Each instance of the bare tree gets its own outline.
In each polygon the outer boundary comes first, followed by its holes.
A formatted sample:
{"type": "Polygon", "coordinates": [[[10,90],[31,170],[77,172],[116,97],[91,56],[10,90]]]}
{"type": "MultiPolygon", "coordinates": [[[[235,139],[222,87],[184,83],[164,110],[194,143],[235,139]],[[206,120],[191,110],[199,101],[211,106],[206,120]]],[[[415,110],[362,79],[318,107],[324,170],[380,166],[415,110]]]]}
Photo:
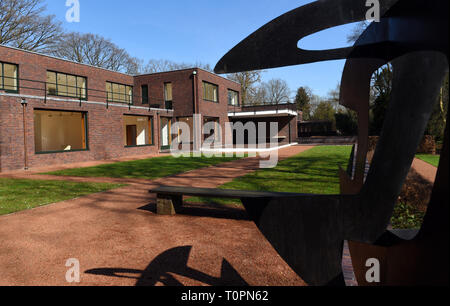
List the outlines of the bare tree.
{"type": "Polygon", "coordinates": [[[42,15],[47,8],[43,4],[43,0],[0,0],[0,44],[6,45],[32,51],[43,51],[47,50],[56,44],[62,32],[61,23],[56,20],[54,15],[42,15]]]}
{"type": "Polygon", "coordinates": [[[120,48],[109,40],[98,35],[90,34],[84,34],[72,32],[62,36],[62,43],[55,47],[51,54],[62,58],[107,69],[128,73],[137,72],[140,61],[137,59],[130,56],[125,50],[120,48]]]}
{"type": "Polygon", "coordinates": [[[261,105],[267,103],[267,101],[269,101],[267,89],[267,87],[262,84],[260,86],[256,86],[252,91],[249,97],[249,105],[261,105]]]}
{"type": "Polygon", "coordinates": [[[339,82],[336,86],[336,88],[329,91],[328,94],[327,101],[333,105],[333,108],[337,111],[341,111],[345,110],[345,107],[341,105],[340,104],[340,91],[341,85],[339,82]]]}
{"type": "Polygon", "coordinates": [[[141,73],[154,73],[163,72],[188,68],[188,65],[180,64],[174,62],[169,60],[159,59],[161,60],[153,59],[152,59],[147,62],[147,64],[141,69],[141,73]]]}
{"type": "Polygon", "coordinates": [[[366,29],[370,24],[368,21],[362,21],[357,24],[352,31],[347,37],[347,42],[350,43],[355,43],[361,35],[366,29]]]}
{"type": "MultiPolygon", "coordinates": [[[[244,72],[235,73],[227,75],[227,78],[240,84],[241,86],[241,93],[242,105],[249,105],[254,104],[255,99],[255,95],[257,92],[257,86],[261,81],[262,71],[248,71],[244,72]]],[[[258,93],[261,94],[261,92],[258,93]]]]}
{"type": "Polygon", "coordinates": [[[145,65],[142,60],[138,65],[137,74],[147,74],[163,72],[177,70],[192,68],[199,68],[208,71],[212,72],[212,69],[210,65],[199,62],[197,62],[194,64],[182,63],[178,63],[173,61],[162,59],[151,59],[145,65]]]}
{"type": "Polygon", "coordinates": [[[281,79],[273,79],[264,84],[265,89],[266,87],[267,92],[267,96],[268,100],[266,102],[270,104],[283,104],[290,103],[290,90],[288,85],[286,81],[281,79]]]}

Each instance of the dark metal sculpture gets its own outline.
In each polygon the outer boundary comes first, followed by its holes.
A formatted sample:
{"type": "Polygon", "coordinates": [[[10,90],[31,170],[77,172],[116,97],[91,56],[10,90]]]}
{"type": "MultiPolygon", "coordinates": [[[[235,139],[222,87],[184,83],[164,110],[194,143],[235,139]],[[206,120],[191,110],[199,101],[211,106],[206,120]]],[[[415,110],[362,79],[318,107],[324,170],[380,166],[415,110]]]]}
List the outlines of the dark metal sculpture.
{"type": "Polygon", "coordinates": [[[381,22],[373,22],[360,37],[353,47],[321,51],[300,50],[296,45],[301,38],[327,28],[365,19],[367,8],[362,0],[325,0],[312,3],[289,12],[267,24],[240,43],[221,59],[214,71],[224,73],[273,68],[336,59],[347,59],[341,86],[341,104],[357,111],[359,118],[359,140],[355,175],[353,179],[341,171],[342,195],[310,195],[274,199],[267,203],[248,199],[244,204],[251,217],[268,240],[295,272],[311,285],[344,285],[341,267],[343,240],[352,241],[351,251],[358,280],[364,284],[365,259],[373,257],[381,260],[383,272],[381,284],[448,284],[449,227],[448,156],[448,119],[442,156],[432,196],[423,226],[415,237],[400,237],[395,232],[386,230],[399,194],[408,173],[436,101],[445,74],[448,70],[448,0],[380,0],[381,22]],[[387,62],[392,62],[394,73],[391,97],[380,139],[366,180],[364,182],[364,169],[367,151],[369,90],[371,74],[387,62]]]}

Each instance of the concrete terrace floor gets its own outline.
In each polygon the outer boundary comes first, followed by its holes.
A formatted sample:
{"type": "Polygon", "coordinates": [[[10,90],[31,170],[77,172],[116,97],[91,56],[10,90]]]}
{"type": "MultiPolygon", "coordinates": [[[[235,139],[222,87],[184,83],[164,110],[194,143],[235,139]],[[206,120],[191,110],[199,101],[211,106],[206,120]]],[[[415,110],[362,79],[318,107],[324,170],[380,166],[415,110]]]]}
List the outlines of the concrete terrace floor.
{"type": "MultiPolygon", "coordinates": [[[[126,187],[16,213],[0,217],[0,285],[71,285],[64,280],[68,268],[64,265],[69,258],[76,258],[80,261],[81,285],[110,285],[119,286],[150,285],[231,285],[272,286],[304,286],[305,284],[278,255],[252,222],[248,220],[243,209],[219,208],[215,207],[188,205],[182,214],[175,216],[159,216],[155,214],[155,196],[148,193],[149,189],[162,185],[205,187],[216,187],[259,168],[259,159],[248,158],[165,178],[153,180],[58,177],[32,174],[38,172],[61,169],[53,167],[30,172],[22,171],[0,175],[1,177],[79,181],[128,183],[126,187]]],[[[355,285],[350,256],[346,249],[343,263],[346,279],[349,285],[355,285]]],[[[280,150],[280,160],[313,148],[309,146],[294,146],[280,150]]]]}

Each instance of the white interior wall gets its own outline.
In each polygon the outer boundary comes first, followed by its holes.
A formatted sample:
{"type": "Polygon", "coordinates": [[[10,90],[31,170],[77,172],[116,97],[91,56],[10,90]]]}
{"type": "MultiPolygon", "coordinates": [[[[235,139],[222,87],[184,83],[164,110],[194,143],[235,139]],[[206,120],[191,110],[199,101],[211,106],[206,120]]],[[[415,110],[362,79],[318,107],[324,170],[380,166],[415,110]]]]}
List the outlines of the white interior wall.
{"type": "Polygon", "coordinates": [[[80,150],[84,149],[83,142],[82,113],[70,112],[63,112],[35,111],[35,146],[37,152],[46,152],[72,150],[80,150]]]}
{"type": "Polygon", "coordinates": [[[148,117],[140,116],[124,116],[123,140],[123,142],[126,147],[127,141],[127,131],[126,126],[129,125],[136,125],[137,127],[137,145],[145,145],[149,144],[148,141],[150,136],[149,133],[148,129],[149,123],[148,124],[149,119],[148,117]]]}

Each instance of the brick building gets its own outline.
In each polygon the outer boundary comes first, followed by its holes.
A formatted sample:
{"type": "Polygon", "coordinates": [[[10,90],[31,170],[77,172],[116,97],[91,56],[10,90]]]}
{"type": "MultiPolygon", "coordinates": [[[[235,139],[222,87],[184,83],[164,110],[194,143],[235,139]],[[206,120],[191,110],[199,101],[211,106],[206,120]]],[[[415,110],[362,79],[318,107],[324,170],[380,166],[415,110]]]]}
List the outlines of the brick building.
{"type": "MultiPolygon", "coordinates": [[[[152,74],[134,76],[0,45],[0,172],[33,167],[134,156],[157,154],[169,148],[172,140],[170,129],[174,122],[181,121],[193,128],[193,114],[201,114],[203,123],[210,122],[222,127],[229,121],[276,121],[280,123],[279,140],[283,143],[290,143],[296,139],[296,112],[285,106],[275,106],[260,108],[246,108],[240,106],[240,85],[227,79],[198,68],[152,74]]],[[[218,139],[224,137],[224,129],[218,139]]]]}

